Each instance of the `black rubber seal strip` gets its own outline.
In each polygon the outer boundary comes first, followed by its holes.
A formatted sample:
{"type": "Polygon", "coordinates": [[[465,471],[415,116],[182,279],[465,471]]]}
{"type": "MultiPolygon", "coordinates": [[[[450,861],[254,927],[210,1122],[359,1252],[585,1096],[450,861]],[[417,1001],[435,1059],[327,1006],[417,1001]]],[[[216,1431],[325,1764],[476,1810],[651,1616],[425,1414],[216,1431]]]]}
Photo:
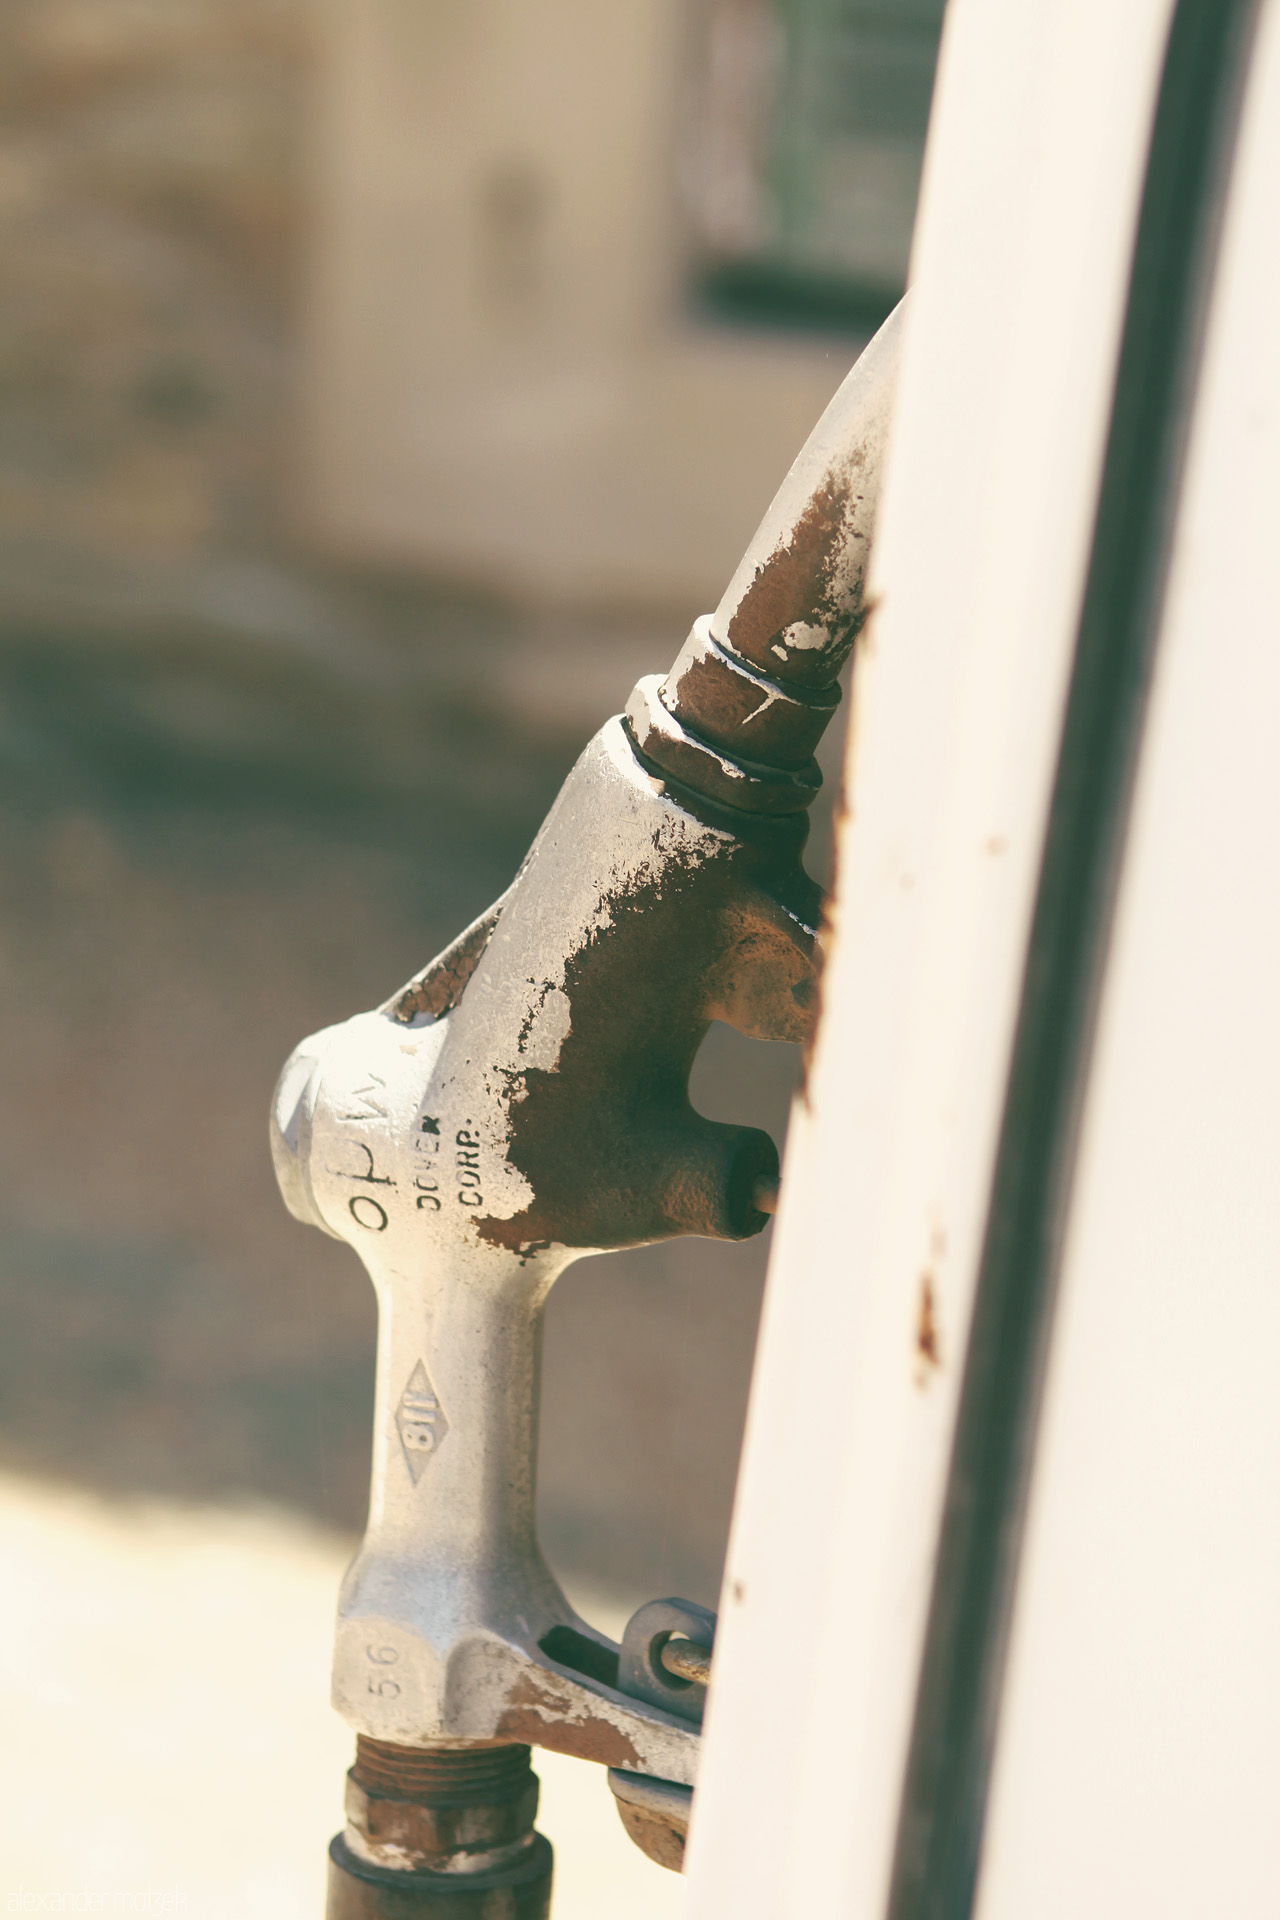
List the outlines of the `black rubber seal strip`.
{"type": "Polygon", "coordinates": [[[1085,1080],[1162,607],[1209,296],[1256,12],[1255,0],[1178,0],[1169,32],[1152,128],[1095,522],[1021,998],[962,1388],[901,1807],[888,1908],[889,1920],[969,1920],[974,1901],[1028,1487],[1085,1080]]]}

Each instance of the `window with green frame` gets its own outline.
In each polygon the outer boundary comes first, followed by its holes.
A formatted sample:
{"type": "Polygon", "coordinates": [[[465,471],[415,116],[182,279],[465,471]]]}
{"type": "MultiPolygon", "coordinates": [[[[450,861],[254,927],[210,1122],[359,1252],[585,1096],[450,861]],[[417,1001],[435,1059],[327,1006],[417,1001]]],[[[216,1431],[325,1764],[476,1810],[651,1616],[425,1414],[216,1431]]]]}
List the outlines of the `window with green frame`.
{"type": "Polygon", "coordinates": [[[693,233],[693,292],[699,304],[726,317],[799,324],[867,326],[888,311],[904,287],[944,0],[705,0],[698,19],[698,81],[684,155],[684,187],[693,233]]]}

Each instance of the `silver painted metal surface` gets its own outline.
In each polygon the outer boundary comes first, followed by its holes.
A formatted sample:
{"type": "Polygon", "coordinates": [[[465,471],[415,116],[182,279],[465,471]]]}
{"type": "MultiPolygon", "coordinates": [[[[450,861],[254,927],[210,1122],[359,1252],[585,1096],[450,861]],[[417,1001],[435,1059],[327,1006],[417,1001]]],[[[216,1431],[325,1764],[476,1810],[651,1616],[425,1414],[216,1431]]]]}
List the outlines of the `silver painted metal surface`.
{"type": "Polygon", "coordinates": [[[339,1596],[333,1702],[357,1733],[407,1747],[508,1740],[542,1745],[679,1785],[693,1782],[700,1734],[688,1714],[617,1686],[618,1649],[575,1614],[541,1557],[533,1520],[540,1342],[543,1303],[557,1275],[580,1254],[689,1232],[736,1239],[760,1231],[777,1201],[777,1151],[762,1133],[703,1120],[687,1102],[688,1069],[713,1017],[759,1038],[805,1040],[813,1019],[819,894],[799,864],[806,826],[802,805],[777,818],[750,796],[773,780],[796,786],[797,738],[807,754],[836,702],[835,676],[852,643],[899,346],[895,315],[841,389],[785,483],[721,606],[739,611],[650,704],[677,745],[713,742],[720,782],[657,765],[622,718],[610,721],[583,752],[509,892],[389,1004],[304,1040],[284,1068],[272,1107],[272,1149],[282,1193],[296,1217],[352,1244],[369,1271],[380,1302],[374,1457],[369,1527],[339,1596]],[[725,806],[725,783],[749,802],[725,806]]]}
{"type": "Polygon", "coordinates": [[[639,765],[616,720],[593,741],[556,804],[459,1006],[440,1018],[379,1009],[303,1041],[280,1078],[272,1142],[291,1208],[357,1247],[379,1294],[379,1343],[374,1462],[369,1529],[341,1590],[333,1702],[355,1730],[389,1741],[476,1740],[509,1734],[558,1747],[555,1728],[589,1724],[603,1760],[691,1780],[697,1735],[682,1718],[632,1700],[546,1656],[538,1645],[557,1625],[613,1651],[570,1607],[537,1549],[533,1509],[539,1339],[543,1306],[552,1281],[583,1248],[494,1245],[480,1227],[519,1215],[533,1196],[508,1154],[514,1081],[534,1070],[553,1073],[570,1027],[565,965],[609,920],[600,871],[628,880],[668,864],[691,876],[731,850],[732,838],[681,809],[639,765]]]}

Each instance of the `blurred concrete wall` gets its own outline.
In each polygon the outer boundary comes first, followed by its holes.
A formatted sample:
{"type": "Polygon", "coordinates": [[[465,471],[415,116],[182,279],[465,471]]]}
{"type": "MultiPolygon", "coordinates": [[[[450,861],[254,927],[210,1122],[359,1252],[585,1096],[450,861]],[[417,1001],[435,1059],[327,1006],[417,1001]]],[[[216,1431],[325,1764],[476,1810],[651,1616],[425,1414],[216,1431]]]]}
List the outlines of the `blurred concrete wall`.
{"type": "MultiPolygon", "coordinates": [[[[267,1494],[357,1526],[366,1490],[373,1300],[353,1255],[292,1223],[278,1202],[262,1129],[273,1076],[299,1034],[383,999],[505,886],[579,747],[642,672],[667,666],[692,616],[709,605],[856,346],[699,324],[685,311],[686,241],[673,179],[692,17],[680,0],[548,0],[539,10],[453,0],[6,0],[0,11],[0,986],[0,1467],[179,1495],[267,1494]],[[405,568],[417,580],[335,568],[333,555],[405,568]],[[487,593],[447,590],[431,572],[482,584],[487,593]]],[[[674,1588],[714,1599],[754,1339],[765,1249],[685,1242],[575,1267],[549,1312],[542,1478],[545,1537],[556,1560],[637,1599],[674,1588]]],[[[795,1060],[716,1031],[699,1063],[694,1095],[707,1112],[783,1130],[795,1060]]]]}
{"type": "Polygon", "coordinates": [[[155,605],[198,619],[249,585],[210,584],[209,563],[232,554],[356,561],[476,583],[525,601],[702,608],[717,596],[786,466],[852,359],[858,343],[700,320],[687,300],[692,239],[677,186],[695,102],[702,0],[551,0],[535,10],[496,0],[6,0],[0,33],[0,615],[136,619],[155,605]]]}
{"type": "Polygon", "coordinates": [[[6,0],[0,11],[0,617],[107,618],[113,607],[160,595],[195,557],[226,550],[261,551],[282,539],[294,421],[297,268],[303,212],[303,129],[311,68],[313,15],[309,0],[6,0]]]}
{"type": "Polygon", "coordinates": [[[687,242],[676,189],[678,131],[697,20],[688,0],[546,0],[537,8],[507,0],[330,0],[323,17],[315,128],[314,243],[307,299],[305,514],[322,546],[497,584],[522,596],[558,601],[713,604],[785,469],[853,358],[852,345],[718,326],[691,317],[683,299],[687,242]]]}

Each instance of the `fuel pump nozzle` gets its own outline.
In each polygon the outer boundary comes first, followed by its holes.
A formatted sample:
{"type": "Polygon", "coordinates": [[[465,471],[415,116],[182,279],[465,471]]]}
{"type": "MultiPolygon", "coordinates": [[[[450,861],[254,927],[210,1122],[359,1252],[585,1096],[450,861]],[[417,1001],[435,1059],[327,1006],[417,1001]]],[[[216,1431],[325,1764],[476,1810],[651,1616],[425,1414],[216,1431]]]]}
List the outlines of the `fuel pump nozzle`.
{"type": "Polygon", "coordinates": [[[699,1736],[685,1678],[662,1667],[641,1687],[621,1649],[576,1615],[543,1560],[534,1531],[534,1485],[542,1308],[554,1279],[578,1256],[686,1234],[741,1240],[760,1231],[777,1200],[778,1154],[767,1134],[702,1118],[688,1100],[689,1070],[712,1019],[759,1038],[803,1041],[814,1019],[820,893],[801,865],[809,805],[821,781],[812,753],[839,700],[837,680],[863,616],[863,579],[897,360],[900,319],[893,315],[858,362],[794,464],[715,614],[697,622],[666,679],[645,679],[576,763],[510,889],[385,1006],[305,1039],[283,1069],[270,1126],[277,1177],[292,1213],[355,1247],[378,1291],[379,1327],[373,1474],[368,1529],[340,1593],[333,1677],[333,1703],[359,1736],[345,1831],[332,1846],[329,1917],[489,1913],[547,1913],[551,1849],[532,1829],[537,1796],[526,1749],[536,1744],[680,1789],[694,1784],[699,1736]]]}

